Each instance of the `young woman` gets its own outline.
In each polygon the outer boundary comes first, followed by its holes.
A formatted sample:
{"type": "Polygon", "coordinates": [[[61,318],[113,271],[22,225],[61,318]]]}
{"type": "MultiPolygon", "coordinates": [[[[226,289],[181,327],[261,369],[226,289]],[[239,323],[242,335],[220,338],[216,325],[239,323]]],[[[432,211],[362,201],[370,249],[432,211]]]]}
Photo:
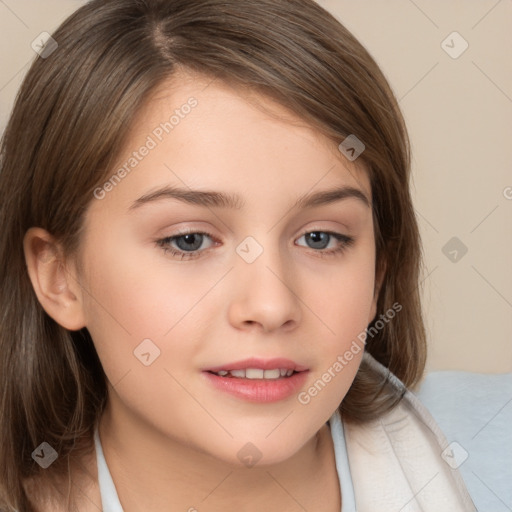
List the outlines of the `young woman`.
{"type": "Polygon", "coordinates": [[[312,0],[93,0],[67,19],[55,33],[26,76],[2,141],[0,179],[1,271],[0,390],[0,494],[2,511],[264,511],[475,511],[458,472],[443,461],[446,439],[410,390],[421,378],[427,353],[419,298],[420,242],[409,190],[410,161],[406,128],[391,89],[371,56],[338,21],[312,0]]]}

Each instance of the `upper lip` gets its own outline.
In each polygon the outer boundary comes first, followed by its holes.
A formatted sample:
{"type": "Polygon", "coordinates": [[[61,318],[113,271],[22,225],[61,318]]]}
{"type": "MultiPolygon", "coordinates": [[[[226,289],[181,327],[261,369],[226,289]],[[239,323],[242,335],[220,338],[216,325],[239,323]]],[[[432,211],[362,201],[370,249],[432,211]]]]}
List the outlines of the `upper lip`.
{"type": "Polygon", "coordinates": [[[273,369],[282,369],[293,370],[297,372],[308,370],[307,366],[300,365],[291,360],[284,358],[261,359],[259,358],[249,358],[243,360],[227,363],[212,367],[205,368],[203,371],[216,372],[223,370],[228,371],[232,370],[249,369],[247,368],[268,370],[273,369]]]}

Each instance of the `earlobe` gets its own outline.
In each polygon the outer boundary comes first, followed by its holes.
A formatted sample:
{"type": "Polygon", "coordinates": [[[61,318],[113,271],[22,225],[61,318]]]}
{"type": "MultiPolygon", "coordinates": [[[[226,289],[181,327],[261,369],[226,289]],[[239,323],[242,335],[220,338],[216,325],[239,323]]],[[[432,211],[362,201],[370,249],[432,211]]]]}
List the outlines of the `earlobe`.
{"type": "Polygon", "coordinates": [[[85,326],[81,289],[77,279],[67,267],[61,247],[51,234],[41,228],[30,228],[26,233],[24,239],[24,253],[28,272],[33,288],[40,303],[49,316],[62,326],[70,330],[79,330],[85,326]]]}

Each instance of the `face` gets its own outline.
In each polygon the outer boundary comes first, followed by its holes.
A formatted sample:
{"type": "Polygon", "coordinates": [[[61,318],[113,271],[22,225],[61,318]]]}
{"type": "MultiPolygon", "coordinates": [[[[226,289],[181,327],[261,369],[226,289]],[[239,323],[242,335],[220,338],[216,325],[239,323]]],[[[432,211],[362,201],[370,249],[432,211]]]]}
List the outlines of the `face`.
{"type": "Polygon", "coordinates": [[[240,464],[240,449],[250,441],[263,456],[261,463],[274,464],[293,455],[323,426],[341,402],[355,377],[363,352],[357,339],[375,315],[375,251],[371,205],[370,183],[364,171],[343,158],[337,147],[284,109],[262,97],[245,95],[215,81],[185,75],[161,86],[133,125],[130,139],[105,185],[97,190],[86,215],[80,254],[83,315],[110,384],[109,400],[161,436],[233,464],[240,464]],[[324,201],[308,202],[314,194],[337,189],[345,191],[324,201]],[[292,376],[282,376],[274,370],[294,370],[292,376]],[[352,352],[351,361],[343,355],[352,352]]]}

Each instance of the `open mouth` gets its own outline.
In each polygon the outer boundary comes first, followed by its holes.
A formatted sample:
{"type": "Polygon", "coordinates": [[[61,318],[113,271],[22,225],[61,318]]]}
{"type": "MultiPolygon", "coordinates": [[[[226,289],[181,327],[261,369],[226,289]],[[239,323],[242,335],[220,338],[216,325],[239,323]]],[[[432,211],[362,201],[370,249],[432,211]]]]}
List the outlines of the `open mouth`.
{"type": "Polygon", "coordinates": [[[298,364],[288,359],[280,358],[269,359],[252,358],[242,361],[227,363],[215,367],[205,368],[202,372],[209,384],[218,390],[227,393],[240,399],[252,402],[274,402],[287,399],[298,393],[305,384],[309,373],[309,368],[298,364]]]}
{"type": "Polygon", "coordinates": [[[294,373],[298,373],[297,371],[290,369],[282,368],[270,369],[249,368],[245,369],[227,370],[211,371],[208,372],[221,377],[255,380],[257,379],[266,380],[274,380],[291,377],[294,373]]]}

